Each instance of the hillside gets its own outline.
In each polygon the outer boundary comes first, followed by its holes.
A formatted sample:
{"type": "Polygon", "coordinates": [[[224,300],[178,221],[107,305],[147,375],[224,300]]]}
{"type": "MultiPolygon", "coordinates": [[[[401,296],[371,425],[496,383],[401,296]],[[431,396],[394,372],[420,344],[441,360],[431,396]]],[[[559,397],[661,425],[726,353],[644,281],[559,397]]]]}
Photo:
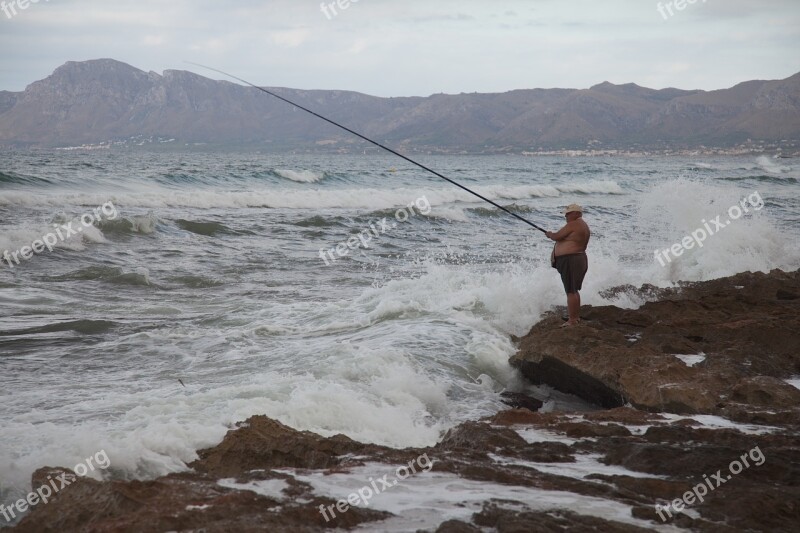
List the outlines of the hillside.
{"type": "MultiPolygon", "coordinates": [[[[562,149],[601,148],[731,146],[748,140],[789,143],[800,138],[800,73],[781,81],[746,81],[729,89],[710,91],[644,88],[634,84],[615,85],[607,82],[585,89],[532,89],[493,94],[434,95],[427,97],[380,98],[351,91],[272,89],[284,96],[377,139],[410,150],[489,152],[562,149]]],[[[354,149],[361,145],[357,139],[253,88],[207,78],[185,71],[145,72],[113,59],[66,63],[45,79],[32,83],[22,92],[0,91],[0,145],[20,147],[57,147],[114,141],[134,144],[149,141],[182,144],[247,145],[278,149],[354,149]]]]}

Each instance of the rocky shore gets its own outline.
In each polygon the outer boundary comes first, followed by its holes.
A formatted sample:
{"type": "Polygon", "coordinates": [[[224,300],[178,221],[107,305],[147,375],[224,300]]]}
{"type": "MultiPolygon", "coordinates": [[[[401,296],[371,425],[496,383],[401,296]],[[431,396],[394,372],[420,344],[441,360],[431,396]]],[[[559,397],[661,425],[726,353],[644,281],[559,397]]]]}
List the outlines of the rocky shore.
{"type": "MultiPolygon", "coordinates": [[[[217,447],[199,451],[189,470],[150,481],[98,481],[79,477],[45,505],[39,505],[14,528],[23,532],[110,531],[276,531],[309,532],[330,530],[467,532],[576,531],[795,531],[800,520],[800,331],[800,272],[751,273],[669,289],[620,287],[610,292],[634,292],[653,300],[634,310],[612,307],[583,307],[581,326],[560,329],[561,314],[545,317],[522,339],[511,363],[533,383],[544,383],[604,407],[593,412],[536,412],[541,402],[512,394],[509,403],[526,406],[452,428],[433,448],[400,450],[356,442],[340,434],[329,438],[293,429],[264,416],[254,416],[231,430],[217,447]]],[[[45,467],[33,474],[33,489],[65,470],[45,467]]]]}

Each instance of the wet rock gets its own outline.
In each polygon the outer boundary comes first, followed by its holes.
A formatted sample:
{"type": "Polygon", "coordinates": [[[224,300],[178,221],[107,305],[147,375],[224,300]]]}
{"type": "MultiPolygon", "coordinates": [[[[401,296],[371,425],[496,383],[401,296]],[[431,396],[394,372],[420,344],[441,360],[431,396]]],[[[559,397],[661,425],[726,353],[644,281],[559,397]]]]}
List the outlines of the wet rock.
{"type": "Polygon", "coordinates": [[[779,289],[776,293],[776,298],[779,300],[795,300],[800,298],[800,294],[782,289],[779,289]]]}
{"type": "Polygon", "coordinates": [[[665,420],[663,416],[656,414],[634,409],[629,407],[618,408],[593,412],[584,415],[586,420],[598,422],[615,422],[619,424],[639,426],[644,425],[650,425],[656,422],[661,422],[665,420]]]}
{"type": "Polygon", "coordinates": [[[484,452],[500,452],[517,447],[526,446],[526,442],[518,433],[510,429],[502,428],[493,428],[485,422],[466,422],[448,431],[440,442],[436,445],[436,449],[443,450],[474,450],[484,452]]]}
{"type": "Polygon", "coordinates": [[[341,456],[349,454],[357,455],[375,450],[373,446],[361,444],[343,435],[326,438],[310,432],[301,432],[264,416],[255,416],[250,418],[236,430],[228,433],[220,444],[211,449],[198,451],[199,459],[190,465],[195,470],[218,476],[234,476],[251,470],[283,467],[328,468],[339,465],[341,456]]]}
{"type": "Polygon", "coordinates": [[[736,402],[757,406],[787,408],[791,408],[800,405],[800,390],[779,379],[768,376],[744,377],[734,388],[730,399],[736,402]]]}
{"type": "Polygon", "coordinates": [[[628,533],[649,531],[647,529],[616,522],[607,521],[565,510],[555,510],[547,512],[527,512],[504,508],[493,504],[487,506],[483,511],[474,517],[475,523],[484,528],[489,528],[500,533],[525,532],[560,532],[572,530],[579,531],[601,531],[613,533],[628,533]]]}
{"type": "Polygon", "coordinates": [[[479,527],[457,520],[448,520],[440,525],[436,530],[436,533],[481,533],[482,531],[479,527]]]}
{"type": "Polygon", "coordinates": [[[498,425],[533,424],[543,424],[551,421],[558,420],[558,415],[549,414],[534,412],[524,409],[509,409],[499,413],[492,418],[493,423],[498,425]]]}
{"type": "Polygon", "coordinates": [[[555,425],[555,428],[565,433],[568,437],[575,438],[602,437],[630,436],[631,432],[626,428],[617,424],[596,424],[585,422],[575,423],[577,422],[566,422],[555,425]]]}
{"type": "Polygon", "coordinates": [[[504,391],[501,395],[503,403],[515,409],[527,409],[531,411],[538,411],[543,406],[543,402],[528,395],[516,392],[504,391]]]}
{"type": "Polygon", "coordinates": [[[542,321],[520,340],[518,353],[510,360],[533,383],[544,383],[605,407],[616,407],[629,403],[637,408],[654,412],[699,413],[720,413],[733,402],[772,408],[789,413],[797,412],[800,392],[779,381],[800,372],[800,300],[777,299],[771,296],[779,291],[800,292],[800,271],[788,273],[774,271],[770,274],[746,273],[724,279],[691,284],[662,293],[663,300],[649,302],[636,310],[625,310],[610,306],[585,308],[586,321],[576,327],[561,329],[555,316],[542,321]],[[697,355],[697,361],[687,363],[677,356],[697,355]]]}

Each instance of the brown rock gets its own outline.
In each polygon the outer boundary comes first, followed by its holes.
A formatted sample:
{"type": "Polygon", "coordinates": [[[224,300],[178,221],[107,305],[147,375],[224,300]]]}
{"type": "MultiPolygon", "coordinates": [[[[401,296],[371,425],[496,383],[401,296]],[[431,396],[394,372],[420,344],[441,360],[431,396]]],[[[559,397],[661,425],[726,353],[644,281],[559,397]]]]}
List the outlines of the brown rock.
{"type": "Polygon", "coordinates": [[[615,422],[626,425],[650,425],[655,422],[659,422],[665,420],[663,416],[627,407],[622,407],[613,409],[597,411],[588,413],[584,416],[586,420],[595,421],[604,421],[615,422]]]}
{"type": "Polygon", "coordinates": [[[755,376],[741,379],[734,388],[731,399],[736,402],[765,407],[791,408],[800,405],[800,391],[782,380],[768,376],[755,376]]]}
{"type": "Polygon", "coordinates": [[[503,391],[501,395],[503,403],[515,409],[525,409],[536,412],[542,407],[543,402],[526,394],[507,391],[503,391]]]}
{"type": "Polygon", "coordinates": [[[565,433],[568,437],[575,438],[600,437],[607,437],[630,436],[630,431],[626,428],[617,424],[602,424],[584,423],[566,422],[554,426],[565,433]]]}
{"type": "Polygon", "coordinates": [[[520,424],[531,425],[544,425],[556,418],[551,415],[535,412],[525,409],[509,409],[498,413],[491,419],[492,423],[500,425],[516,425],[520,424]]]}
{"type": "Polygon", "coordinates": [[[251,470],[283,467],[326,468],[338,465],[340,461],[339,457],[348,454],[360,454],[374,451],[375,447],[359,443],[343,435],[326,438],[310,432],[300,432],[262,415],[251,417],[236,430],[229,431],[221,443],[212,449],[198,451],[199,459],[190,465],[195,470],[218,476],[234,476],[251,470]]]}
{"type": "Polygon", "coordinates": [[[800,271],[788,273],[774,271],[770,274],[746,273],[724,279],[685,285],[681,288],[662,293],[664,300],[648,303],[636,310],[624,310],[609,306],[581,310],[586,319],[579,327],[559,329],[556,317],[540,321],[520,342],[519,352],[510,360],[532,383],[544,383],[604,407],[617,407],[629,403],[644,410],[684,413],[720,413],[730,401],[783,409],[797,409],[797,395],[778,381],[800,372],[800,300],[777,299],[772,296],[779,290],[800,293],[800,271]],[[705,353],[705,362],[689,367],[673,354],[705,353]]]}
{"type": "Polygon", "coordinates": [[[644,532],[648,530],[626,524],[604,520],[600,518],[583,515],[566,510],[555,510],[548,512],[522,512],[515,510],[503,508],[493,504],[484,507],[483,511],[474,517],[475,523],[485,528],[490,528],[501,533],[546,532],[579,531],[600,531],[612,533],[623,533],[644,532]]]}
{"type": "Polygon", "coordinates": [[[466,422],[456,428],[449,430],[435,448],[439,450],[474,450],[484,452],[494,452],[516,447],[528,445],[526,441],[515,431],[505,428],[493,428],[485,422],[466,422]]]}

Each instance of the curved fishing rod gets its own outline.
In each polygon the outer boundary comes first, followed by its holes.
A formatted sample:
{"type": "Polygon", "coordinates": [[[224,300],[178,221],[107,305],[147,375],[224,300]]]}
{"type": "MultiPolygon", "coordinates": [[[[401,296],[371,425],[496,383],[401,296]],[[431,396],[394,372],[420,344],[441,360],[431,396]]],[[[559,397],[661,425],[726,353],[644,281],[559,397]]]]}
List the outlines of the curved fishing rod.
{"type": "Polygon", "coordinates": [[[192,62],[187,61],[186,63],[216,72],[230,78],[234,79],[268,94],[321,119],[350,133],[411,163],[421,168],[475,196],[542,232],[547,233],[544,229],[489,199],[416,161],[357,132],[277,94],[238,77],[215,68],[192,62]]]}

